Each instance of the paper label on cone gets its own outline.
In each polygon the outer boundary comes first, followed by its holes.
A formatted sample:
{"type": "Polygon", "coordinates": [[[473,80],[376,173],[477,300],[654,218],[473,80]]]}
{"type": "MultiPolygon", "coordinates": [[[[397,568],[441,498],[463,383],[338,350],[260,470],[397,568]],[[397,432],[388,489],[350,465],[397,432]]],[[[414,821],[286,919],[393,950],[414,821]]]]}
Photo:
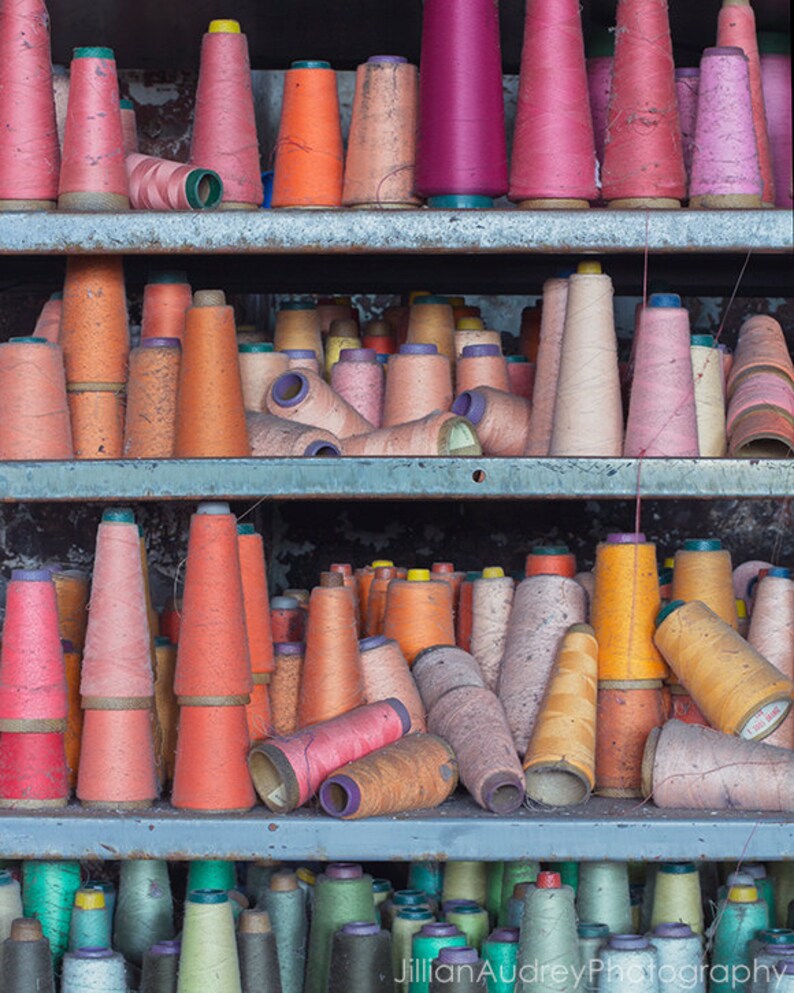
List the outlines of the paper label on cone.
{"type": "Polygon", "coordinates": [[[780,700],[771,702],[763,707],[747,721],[740,733],[740,737],[747,740],[753,740],[771,731],[785,716],[790,708],[791,700],[780,700]]]}
{"type": "Polygon", "coordinates": [[[281,784],[267,794],[268,805],[272,804],[275,809],[281,810],[285,809],[288,804],[287,792],[284,784],[281,784]]]}

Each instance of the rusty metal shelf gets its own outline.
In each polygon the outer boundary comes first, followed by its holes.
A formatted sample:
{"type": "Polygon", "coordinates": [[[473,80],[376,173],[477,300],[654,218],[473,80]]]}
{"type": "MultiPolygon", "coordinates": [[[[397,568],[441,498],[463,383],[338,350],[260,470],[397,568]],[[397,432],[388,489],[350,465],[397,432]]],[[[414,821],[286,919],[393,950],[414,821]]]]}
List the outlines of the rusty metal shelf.
{"type": "Polygon", "coordinates": [[[702,211],[615,211],[601,208],[588,211],[523,211],[507,209],[484,211],[454,211],[419,209],[402,211],[350,210],[277,210],[189,213],[168,212],[76,213],[5,213],[0,228],[0,255],[81,254],[169,255],[234,254],[258,255],[435,254],[623,254],[650,251],[654,253],[744,253],[779,254],[791,252],[794,242],[789,210],[702,211]]]}
{"type": "Polygon", "coordinates": [[[0,462],[0,502],[134,501],[265,498],[270,500],[367,499],[593,499],[648,498],[772,498],[794,496],[794,460],[656,459],[532,458],[426,458],[256,459],[232,459],[29,462],[0,462]]]}
{"type": "Polygon", "coordinates": [[[583,807],[566,810],[523,810],[509,818],[485,813],[467,798],[455,798],[437,809],[392,817],[343,822],[308,809],[277,817],[260,807],[245,815],[197,815],[163,806],[141,814],[99,813],[72,806],[62,811],[0,813],[0,858],[63,858],[111,860],[129,858],[187,859],[191,858],[384,861],[418,859],[516,860],[524,858],[590,860],[614,859],[663,860],[719,859],[778,860],[794,858],[794,816],[748,812],[663,811],[642,802],[592,799],[583,807]]]}

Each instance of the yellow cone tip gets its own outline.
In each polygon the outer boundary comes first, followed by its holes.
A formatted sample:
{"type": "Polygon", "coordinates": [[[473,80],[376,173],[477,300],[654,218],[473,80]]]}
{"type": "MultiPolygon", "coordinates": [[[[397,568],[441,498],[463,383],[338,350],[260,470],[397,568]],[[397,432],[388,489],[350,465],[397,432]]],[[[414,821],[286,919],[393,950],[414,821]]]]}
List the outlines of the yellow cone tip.
{"type": "Polygon", "coordinates": [[[427,569],[409,569],[407,575],[408,581],[421,582],[430,580],[430,571],[427,569]]]}
{"type": "Polygon", "coordinates": [[[602,274],[603,270],[600,262],[596,261],[585,261],[579,263],[577,269],[577,274],[602,274]]]}
{"type": "Polygon", "coordinates": [[[505,574],[502,567],[487,567],[483,569],[482,576],[484,579],[497,578],[503,578],[505,574]]]}
{"type": "Polygon", "coordinates": [[[105,897],[103,891],[90,891],[78,891],[75,897],[75,907],[85,910],[105,909],[105,897]]]}
{"type": "Polygon", "coordinates": [[[218,19],[210,22],[208,33],[224,33],[237,34],[241,33],[241,27],[238,21],[231,19],[218,19]]]}

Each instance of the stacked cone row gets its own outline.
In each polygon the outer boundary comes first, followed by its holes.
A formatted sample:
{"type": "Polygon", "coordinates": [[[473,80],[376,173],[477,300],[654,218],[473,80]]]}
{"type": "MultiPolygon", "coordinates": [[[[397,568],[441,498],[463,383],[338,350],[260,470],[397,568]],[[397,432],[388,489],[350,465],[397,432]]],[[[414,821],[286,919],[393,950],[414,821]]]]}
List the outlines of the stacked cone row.
{"type": "MultiPolygon", "coordinates": [[[[794,583],[788,570],[757,561],[732,569],[730,553],[716,539],[691,539],[660,570],[655,546],[641,534],[613,534],[597,547],[593,572],[581,571],[566,546],[537,546],[527,557],[524,577],[517,583],[496,565],[468,575],[447,562],[407,570],[383,559],[357,570],[335,562],[312,591],[288,589],[269,603],[263,538],[221,503],[204,503],[191,518],[183,595],[156,615],[151,605],[144,540],[130,510],[107,510],[99,526],[90,599],[85,575],[66,569],[14,572],[9,583],[0,669],[0,796],[6,806],[43,807],[66,804],[72,785],[84,806],[107,808],[147,808],[170,783],[173,807],[203,811],[247,811],[259,796],[272,811],[291,811],[316,795],[333,816],[352,818],[438,805],[454,791],[458,778],[479,805],[501,814],[518,808],[525,796],[548,805],[570,805],[595,793],[627,797],[653,794],[667,806],[664,781],[654,790],[653,768],[692,760],[677,754],[678,735],[705,735],[711,749],[757,749],[786,777],[792,774],[794,719],[789,716],[794,672],[794,583]],[[765,737],[783,750],[769,758],[765,737]]],[[[789,805],[784,792],[774,801],[760,760],[754,803],[789,805]]]]}
{"type": "Polygon", "coordinates": [[[596,261],[581,263],[576,272],[546,281],[540,306],[525,308],[516,342],[486,327],[478,308],[466,305],[464,298],[417,293],[364,325],[348,298],[300,298],[288,301],[277,311],[271,343],[255,330],[238,327],[222,290],[192,291],[183,272],[161,272],[145,287],[140,345],[130,351],[124,279],[119,259],[70,258],[63,298],[47,301],[31,338],[15,338],[0,347],[0,457],[8,459],[337,456],[468,456],[783,457],[794,449],[794,367],[781,325],[771,316],[750,317],[740,328],[736,358],[711,335],[690,333],[690,318],[677,293],[655,293],[637,310],[629,362],[619,363],[611,280],[596,261]],[[504,354],[506,343],[521,354],[504,354]]]}
{"type": "MultiPolygon", "coordinates": [[[[299,60],[285,72],[280,127],[274,151],[274,178],[267,204],[276,207],[416,207],[425,199],[436,207],[484,207],[506,194],[523,209],[582,208],[601,201],[617,207],[677,207],[688,199],[692,208],[792,206],[790,89],[786,81],[786,53],[774,39],[762,58],[750,3],[725,0],[716,25],[717,46],[705,50],[698,68],[675,69],[667,6],[625,0],[618,6],[614,42],[604,46],[596,39],[593,57],[586,62],[580,11],[574,0],[527,0],[512,161],[508,170],[498,18],[488,0],[450,6],[446,0],[431,0],[424,9],[422,73],[400,56],[373,56],[357,70],[348,148],[345,154],[336,76],[328,61],[299,60]],[[460,38],[469,44],[468,72],[458,73],[460,38]],[[459,106],[477,110],[460,117],[459,106]]],[[[80,210],[258,208],[264,197],[247,39],[236,20],[214,20],[203,38],[188,165],[140,154],[133,103],[120,100],[116,61],[111,48],[75,48],[62,139],[59,143],[46,8],[42,0],[26,0],[4,17],[0,39],[14,89],[0,120],[0,205],[8,209],[80,210]]]]}

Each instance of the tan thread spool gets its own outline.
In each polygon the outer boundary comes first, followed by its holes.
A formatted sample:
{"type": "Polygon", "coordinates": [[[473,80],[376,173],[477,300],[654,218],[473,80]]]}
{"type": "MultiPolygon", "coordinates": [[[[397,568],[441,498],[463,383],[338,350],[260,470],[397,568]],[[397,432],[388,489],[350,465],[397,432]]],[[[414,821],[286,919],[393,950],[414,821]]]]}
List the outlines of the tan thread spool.
{"type": "Polygon", "coordinates": [[[474,425],[485,454],[492,456],[518,456],[524,453],[529,435],[531,406],[527,400],[520,396],[485,386],[463,392],[457,397],[452,406],[453,412],[467,418],[474,425]]]}
{"type": "Polygon", "coordinates": [[[306,425],[270,414],[249,412],[245,414],[252,457],[299,457],[303,456],[332,457],[340,454],[342,450],[342,442],[334,434],[321,428],[306,425]]]}
{"type": "Polygon", "coordinates": [[[390,427],[410,421],[420,419],[436,411],[448,411],[452,405],[453,395],[451,362],[445,357],[434,351],[435,345],[407,344],[402,346],[398,354],[390,356],[386,369],[386,382],[384,398],[383,427],[390,427]]]}
{"type": "Polygon", "coordinates": [[[551,806],[567,806],[584,802],[595,787],[596,716],[598,647],[593,629],[588,625],[572,625],[562,639],[524,761],[527,795],[533,801],[551,806]]]}
{"type": "Polygon", "coordinates": [[[359,642],[360,662],[364,685],[364,703],[372,703],[391,698],[398,699],[405,707],[411,719],[410,734],[424,732],[426,728],[425,709],[418,688],[398,643],[381,635],[363,639],[359,642]]]}
{"type": "MultiPolygon", "coordinates": [[[[794,679],[794,582],[785,574],[789,571],[780,569],[769,573],[759,581],[756,592],[753,611],[748,634],[748,643],[780,671],[787,679],[794,679]]],[[[769,744],[794,749],[794,721],[790,713],[765,741],[769,744]]]]}
{"type": "Polygon", "coordinates": [[[407,337],[406,341],[410,344],[431,344],[436,346],[439,354],[445,357],[451,362],[455,362],[455,322],[452,307],[444,297],[425,296],[418,299],[410,308],[407,337]]]}
{"type": "Polygon", "coordinates": [[[465,686],[484,688],[485,684],[481,670],[473,655],[453,645],[439,645],[428,648],[417,656],[412,671],[425,707],[428,713],[442,697],[454,689],[465,686]]]}
{"type": "Polygon", "coordinates": [[[571,625],[585,623],[586,599],[584,591],[574,579],[553,575],[537,575],[524,580],[517,587],[508,629],[499,680],[498,693],[505,710],[517,753],[525,755],[562,637],[571,625]]]}
{"type": "Polygon", "coordinates": [[[535,382],[533,394],[533,412],[526,451],[529,456],[548,456],[550,446],[561,354],[569,285],[568,279],[554,278],[546,281],[543,286],[543,300],[535,382]]]}
{"type": "Polygon", "coordinates": [[[676,551],[671,594],[671,599],[687,601],[698,600],[710,607],[725,623],[738,631],[738,619],[733,584],[731,552],[722,548],[719,539],[686,539],[683,549],[676,551]]]}
{"type": "Polygon", "coordinates": [[[628,681],[665,679],[669,672],[654,642],[655,620],[661,606],[655,544],[646,541],[643,534],[614,534],[598,546],[596,555],[595,586],[590,613],[599,648],[599,680],[628,681]]]}
{"type": "Polygon", "coordinates": [[[272,383],[267,393],[266,404],[268,412],[274,415],[330,431],[342,440],[357,435],[364,434],[371,430],[372,425],[330,387],[321,377],[306,369],[286,373],[272,383]]]}
{"type": "Polygon", "coordinates": [[[726,734],[736,734],[743,738],[759,740],[769,735],[786,716],[790,708],[794,685],[728,625],[703,603],[674,601],[660,613],[655,639],[656,644],[709,723],[726,734]]]}
{"type": "Polygon", "coordinates": [[[594,457],[621,457],[623,448],[623,420],[613,308],[613,288],[611,278],[604,274],[599,263],[585,261],[570,278],[549,454],[553,456],[594,457]]]}
{"type": "Polygon", "coordinates": [[[717,458],[724,457],[727,451],[727,442],[725,412],[725,389],[720,360],[720,353],[713,343],[713,338],[708,335],[696,335],[692,337],[690,350],[693,374],[699,450],[701,458],[717,458]]]}
{"type": "Polygon", "coordinates": [[[477,434],[469,421],[450,412],[434,412],[422,418],[345,439],[342,445],[344,454],[354,456],[381,457],[442,456],[459,457],[478,456],[482,454],[482,448],[477,434]]]}
{"type": "Polygon", "coordinates": [[[289,357],[281,352],[271,351],[254,343],[249,345],[238,345],[238,355],[245,411],[262,412],[267,392],[271,384],[281,375],[289,370],[289,357]]]}
{"type": "Polygon", "coordinates": [[[472,604],[472,628],[470,648],[480,668],[486,686],[496,693],[514,595],[514,584],[511,577],[506,577],[501,567],[488,567],[483,570],[482,577],[474,581],[472,604]]]}
{"type": "Polygon", "coordinates": [[[460,359],[464,348],[473,345],[487,345],[498,346],[501,350],[501,334],[497,331],[485,329],[482,321],[478,318],[465,318],[458,322],[454,337],[456,363],[460,359]],[[476,324],[476,327],[470,327],[469,323],[476,324]]]}
{"type": "Polygon", "coordinates": [[[276,315],[274,330],[274,343],[276,351],[282,351],[296,349],[305,349],[314,351],[319,361],[324,360],[323,345],[319,319],[316,307],[312,301],[293,301],[283,305],[276,315]]]}
{"type": "Polygon", "coordinates": [[[699,726],[671,720],[662,728],[651,732],[646,743],[643,761],[643,796],[652,797],[658,807],[721,810],[762,810],[787,813],[794,810],[794,753],[755,741],[746,741],[699,726]]]}

